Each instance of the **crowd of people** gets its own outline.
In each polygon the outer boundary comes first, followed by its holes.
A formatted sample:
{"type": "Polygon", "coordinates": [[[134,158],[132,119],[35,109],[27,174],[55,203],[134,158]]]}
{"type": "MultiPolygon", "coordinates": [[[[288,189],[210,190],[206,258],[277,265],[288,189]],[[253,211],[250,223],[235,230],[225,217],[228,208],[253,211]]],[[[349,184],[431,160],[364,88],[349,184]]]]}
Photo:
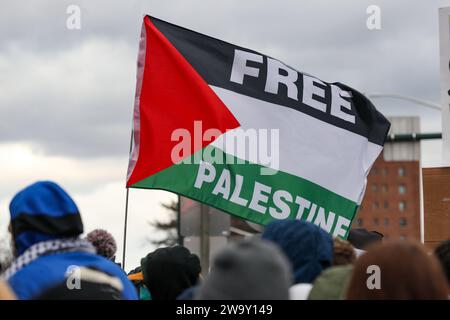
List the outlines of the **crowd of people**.
{"type": "Polygon", "coordinates": [[[45,181],[33,184],[17,193],[11,202],[9,231],[12,237],[12,249],[15,257],[9,265],[2,268],[0,278],[0,299],[49,300],[67,299],[150,300],[295,300],[422,299],[437,299],[448,300],[450,296],[450,239],[442,243],[432,252],[420,243],[407,240],[383,241],[383,235],[376,232],[359,229],[351,230],[347,240],[333,238],[325,231],[313,224],[298,220],[275,221],[266,226],[262,234],[230,243],[214,256],[209,270],[202,270],[199,257],[181,245],[159,248],[143,257],[139,266],[127,274],[115,260],[117,245],[111,234],[98,228],[83,237],[83,224],[76,204],[62,188],[53,182],[45,181]]]}

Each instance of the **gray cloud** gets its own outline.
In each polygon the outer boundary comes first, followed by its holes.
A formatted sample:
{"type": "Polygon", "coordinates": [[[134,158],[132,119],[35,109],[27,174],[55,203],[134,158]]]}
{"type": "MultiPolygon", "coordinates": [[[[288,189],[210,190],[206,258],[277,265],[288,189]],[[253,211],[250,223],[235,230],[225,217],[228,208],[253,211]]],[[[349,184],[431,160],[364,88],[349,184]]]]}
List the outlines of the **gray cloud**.
{"type": "MultiPolygon", "coordinates": [[[[127,156],[134,91],[137,47],[142,15],[147,13],[172,22],[273,56],[300,70],[313,74],[326,80],[344,82],[363,92],[392,92],[410,95],[439,102],[438,68],[437,7],[450,1],[322,1],[199,1],[131,1],[123,2],[101,1],[10,1],[0,13],[0,124],[0,142],[26,142],[34,145],[45,153],[75,157],[127,156]],[[382,30],[369,32],[366,27],[366,7],[371,4],[380,5],[382,12],[382,30]],[[66,30],[66,9],[69,4],[80,4],[82,17],[82,29],[78,31],[66,30]]],[[[386,99],[373,101],[386,114],[419,114],[430,123],[439,123],[439,113],[386,99]]]]}

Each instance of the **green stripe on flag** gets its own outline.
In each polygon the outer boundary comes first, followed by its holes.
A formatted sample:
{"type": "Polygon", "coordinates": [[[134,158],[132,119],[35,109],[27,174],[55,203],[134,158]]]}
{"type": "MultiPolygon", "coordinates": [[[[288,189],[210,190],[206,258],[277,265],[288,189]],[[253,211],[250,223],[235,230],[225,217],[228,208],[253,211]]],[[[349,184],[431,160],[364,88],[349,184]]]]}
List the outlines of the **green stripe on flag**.
{"type": "MultiPolygon", "coordinates": [[[[265,225],[277,218],[288,219],[301,219],[315,223],[334,235],[346,238],[352,222],[358,207],[356,203],[303,178],[279,171],[273,175],[261,175],[261,170],[264,166],[248,162],[225,153],[220,149],[210,145],[178,164],[174,165],[132,185],[133,188],[141,188],[160,189],[174,192],[204,203],[244,219],[260,224],[265,225]],[[194,186],[200,172],[212,173],[204,170],[205,164],[200,165],[198,160],[203,155],[214,155],[214,159],[222,158],[221,164],[206,160],[207,164],[212,164],[215,170],[215,175],[211,182],[205,181],[198,188],[194,186]],[[213,193],[222,174],[226,176],[227,169],[230,174],[229,193],[213,193]],[[241,200],[241,204],[234,203],[231,199],[234,192],[241,200]],[[302,215],[299,214],[300,202],[305,206],[310,203],[309,208],[305,208],[302,215]],[[238,191],[237,184],[238,175],[242,176],[242,187],[238,191]],[[263,188],[262,194],[255,192],[255,185],[263,188]],[[260,201],[255,200],[259,195],[260,201]],[[277,194],[278,200],[274,199],[277,194]],[[187,164],[192,163],[196,160],[195,164],[187,164]]],[[[298,163],[301,165],[301,158],[298,163]]]]}

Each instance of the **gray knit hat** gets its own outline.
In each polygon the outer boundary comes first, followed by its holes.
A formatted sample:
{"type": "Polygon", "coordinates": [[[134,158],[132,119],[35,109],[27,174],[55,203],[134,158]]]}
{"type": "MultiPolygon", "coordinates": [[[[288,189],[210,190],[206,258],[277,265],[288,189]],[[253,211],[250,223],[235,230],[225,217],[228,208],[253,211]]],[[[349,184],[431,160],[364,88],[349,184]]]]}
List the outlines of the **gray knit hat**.
{"type": "Polygon", "coordinates": [[[289,288],[293,282],[291,267],[287,259],[281,251],[273,244],[267,241],[259,239],[252,239],[237,242],[230,245],[224,249],[214,258],[210,274],[204,281],[197,292],[196,299],[203,300],[289,300],[289,288]]]}

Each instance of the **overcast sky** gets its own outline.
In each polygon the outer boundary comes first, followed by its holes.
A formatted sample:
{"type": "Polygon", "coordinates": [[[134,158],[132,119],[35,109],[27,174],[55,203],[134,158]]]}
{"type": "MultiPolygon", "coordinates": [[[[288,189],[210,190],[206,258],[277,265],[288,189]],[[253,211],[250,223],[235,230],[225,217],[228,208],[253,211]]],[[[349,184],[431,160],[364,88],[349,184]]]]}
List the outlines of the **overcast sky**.
{"type": "MultiPolygon", "coordinates": [[[[99,226],[110,230],[118,240],[121,253],[126,174],[135,83],[137,50],[143,14],[148,14],[177,24],[277,58],[296,69],[312,74],[326,81],[345,83],[364,93],[378,92],[408,95],[436,103],[440,102],[439,83],[438,7],[450,6],[450,1],[427,0],[345,1],[251,0],[203,1],[199,0],[127,1],[0,0],[0,224],[0,232],[4,235],[8,219],[8,205],[16,191],[37,180],[48,179],[56,181],[69,191],[80,207],[87,232],[99,226]],[[370,4],[381,7],[381,30],[368,30],[366,9],[370,4]],[[81,10],[81,30],[69,30],[66,26],[68,5],[78,5],[81,10]]],[[[137,266],[140,257],[153,248],[144,239],[153,235],[146,222],[165,215],[159,204],[174,199],[173,195],[160,191],[130,190],[128,267],[137,266]]],[[[410,103],[389,99],[375,99],[374,103],[381,112],[389,116],[398,115],[420,116],[422,132],[437,132],[441,130],[440,113],[410,103]]],[[[422,142],[422,166],[441,165],[441,141],[422,142]]]]}

